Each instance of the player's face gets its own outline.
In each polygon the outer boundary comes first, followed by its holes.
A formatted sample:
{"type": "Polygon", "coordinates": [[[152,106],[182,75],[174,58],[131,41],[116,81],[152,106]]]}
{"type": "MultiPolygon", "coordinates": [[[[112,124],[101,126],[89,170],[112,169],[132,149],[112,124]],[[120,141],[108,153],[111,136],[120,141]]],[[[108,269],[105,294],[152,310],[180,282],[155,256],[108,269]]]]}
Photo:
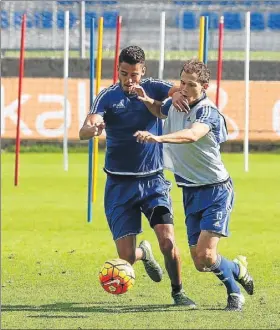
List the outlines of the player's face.
{"type": "Polygon", "coordinates": [[[203,84],[203,85],[198,81],[198,77],[196,73],[187,73],[183,71],[181,75],[180,89],[183,96],[185,96],[190,104],[197,100],[201,95],[203,91],[203,90],[207,89],[208,85],[209,84],[203,84]]]}
{"type": "Polygon", "coordinates": [[[145,67],[144,65],[140,63],[133,65],[129,64],[125,62],[121,62],[123,63],[120,63],[118,68],[119,78],[120,83],[122,87],[125,92],[130,92],[131,87],[135,85],[139,84],[142,77],[145,73],[145,67]]]}

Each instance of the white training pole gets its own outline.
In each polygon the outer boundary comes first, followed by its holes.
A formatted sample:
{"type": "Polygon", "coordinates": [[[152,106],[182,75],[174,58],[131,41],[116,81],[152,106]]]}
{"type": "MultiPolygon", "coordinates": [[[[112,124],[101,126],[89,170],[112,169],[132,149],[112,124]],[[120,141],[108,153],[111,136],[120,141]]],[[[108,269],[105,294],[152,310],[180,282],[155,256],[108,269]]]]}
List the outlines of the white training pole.
{"type": "Polygon", "coordinates": [[[244,161],[245,171],[248,172],[249,170],[249,76],[250,54],[250,12],[246,12],[246,24],[245,22],[246,36],[245,60],[245,115],[245,119],[244,138],[244,161]]]}
{"type": "Polygon", "coordinates": [[[165,18],[166,16],[164,10],[162,13],[161,11],[160,24],[160,50],[159,67],[159,71],[158,75],[159,79],[163,79],[164,64],[165,52],[165,18]]]}
{"type": "Polygon", "coordinates": [[[80,58],[84,59],[86,57],[85,50],[86,33],[85,26],[85,1],[83,0],[80,3],[80,37],[79,35],[80,41],[80,58]]]}
{"type": "Polygon", "coordinates": [[[64,22],[64,125],[63,144],[64,166],[64,170],[68,172],[68,126],[67,115],[68,94],[68,82],[69,60],[69,11],[65,11],[64,22]]]}

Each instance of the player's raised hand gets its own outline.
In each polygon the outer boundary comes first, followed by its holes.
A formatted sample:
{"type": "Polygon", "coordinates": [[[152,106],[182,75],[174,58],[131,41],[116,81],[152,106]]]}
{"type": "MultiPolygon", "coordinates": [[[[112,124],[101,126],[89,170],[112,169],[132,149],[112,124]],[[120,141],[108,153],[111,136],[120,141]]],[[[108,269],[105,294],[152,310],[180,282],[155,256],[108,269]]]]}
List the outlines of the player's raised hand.
{"type": "Polygon", "coordinates": [[[160,142],[160,137],[152,134],[150,132],[146,131],[138,131],[133,135],[135,136],[138,143],[155,143],[160,142]]]}
{"type": "Polygon", "coordinates": [[[144,102],[148,100],[148,97],[144,89],[139,85],[133,85],[130,89],[130,93],[133,94],[137,94],[138,99],[144,102]]]}
{"type": "Polygon", "coordinates": [[[172,96],[172,103],[175,108],[178,112],[183,112],[187,113],[191,110],[190,109],[187,99],[183,96],[181,92],[177,91],[179,92],[175,92],[172,96]]]}

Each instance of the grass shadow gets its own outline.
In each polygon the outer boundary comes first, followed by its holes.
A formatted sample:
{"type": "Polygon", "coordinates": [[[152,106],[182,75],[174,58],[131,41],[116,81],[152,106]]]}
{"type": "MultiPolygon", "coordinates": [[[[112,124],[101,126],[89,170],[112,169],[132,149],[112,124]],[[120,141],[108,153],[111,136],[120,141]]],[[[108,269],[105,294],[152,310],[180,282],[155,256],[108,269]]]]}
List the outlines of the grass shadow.
{"type": "Polygon", "coordinates": [[[84,318],[88,318],[88,316],[82,316],[84,315],[76,316],[60,315],[51,315],[45,314],[41,314],[39,315],[29,315],[26,317],[31,318],[59,318],[57,319],[62,318],[79,319],[84,318]]]}
{"type": "MultiPolygon", "coordinates": [[[[188,309],[183,306],[178,306],[171,304],[144,305],[121,305],[117,304],[112,306],[112,304],[108,302],[101,302],[89,304],[79,303],[75,302],[69,303],[58,302],[58,303],[43,305],[35,306],[37,305],[2,305],[2,312],[43,312],[49,313],[50,312],[58,312],[81,313],[107,313],[111,314],[116,313],[118,314],[123,313],[137,313],[142,312],[146,313],[153,312],[160,312],[189,311],[188,309]]],[[[37,317],[56,317],[58,316],[38,315],[37,317]]],[[[33,315],[28,317],[34,317],[33,315]]]]}

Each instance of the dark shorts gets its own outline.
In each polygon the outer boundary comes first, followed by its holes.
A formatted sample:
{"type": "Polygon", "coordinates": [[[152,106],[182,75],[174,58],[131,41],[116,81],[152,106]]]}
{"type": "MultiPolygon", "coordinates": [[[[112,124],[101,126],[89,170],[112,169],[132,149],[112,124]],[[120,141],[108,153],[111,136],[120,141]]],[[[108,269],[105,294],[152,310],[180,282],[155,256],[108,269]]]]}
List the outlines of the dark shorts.
{"type": "Polygon", "coordinates": [[[163,206],[169,209],[170,213],[173,213],[170,195],[171,183],[165,179],[163,173],[158,173],[151,176],[134,178],[129,177],[108,175],[106,183],[104,200],[106,217],[113,236],[114,240],[130,235],[135,235],[142,232],[141,216],[142,212],[150,222],[155,206],[163,206]]]}
{"type": "Polygon", "coordinates": [[[190,246],[196,245],[201,231],[204,230],[213,232],[225,237],[229,235],[229,221],[234,201],[234,196],[233,185],[231,179],[229,179],[224,183],[223,183],[207,187],[183,187],[183,199],[186,219],[185,221],[187,228],[188,241],[190,246]]]}

